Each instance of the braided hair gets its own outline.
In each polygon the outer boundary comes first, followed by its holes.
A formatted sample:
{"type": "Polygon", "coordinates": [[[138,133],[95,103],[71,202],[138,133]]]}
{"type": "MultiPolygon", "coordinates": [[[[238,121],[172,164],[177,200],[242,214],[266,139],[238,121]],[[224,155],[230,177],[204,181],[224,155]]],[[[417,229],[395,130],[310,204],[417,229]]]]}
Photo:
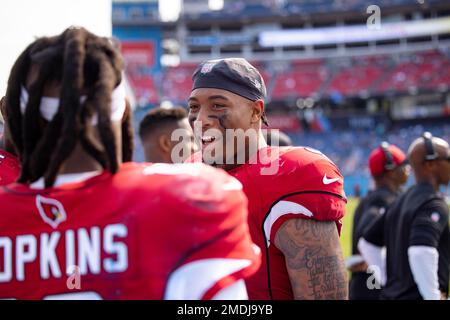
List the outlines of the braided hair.
{"type": "Polygon", "coordinates": [[[122,121],[121,131],[122,135],[122,162],[128,162],[132,161],[134,148],[134,138],[133,119],[133,115],[130,103],[127,98],[126,103],[126,107],[124,115],[122,121]]]}
{"type": "MultiPolygon", "coordinates": [[[[82,28],[70,27],[58,36],[39,38],[28,46],[17,59],[10,74],[6,96],[6,104],[7,122],[13,142],[20,158],[22,169],[18,182],[33,182],[43,176],[46,188],[53,186],[60,167],[69,156],[79,141],[85,151],[100,163],[104,169],[114,174],[118,171],[116,144],[110,118],[111,112],[111,94],[115,87],[119,85],[122,79],[123,61],[118,50],[108,38],[99,37],[82,28]],[[61,84],[59,108],[53,119],[44,127],[39,108],[45,84],[51,82],[61,84]],[[87,129],[94,114],[98,115],[98,131],[104,150],[99,149],[88,138],[87,129]],[[28,86],[29,97],[24,114],[21,113],[20,100],[21,87],[25,85],[31,68],[37,68],[37,75],[28,86]],[[82,93],[86,95],[86,99],[82,104],[79,100],[82,93]]],[[[133,142],[125,141],[126,146],[130,146],[133,142]]]]}

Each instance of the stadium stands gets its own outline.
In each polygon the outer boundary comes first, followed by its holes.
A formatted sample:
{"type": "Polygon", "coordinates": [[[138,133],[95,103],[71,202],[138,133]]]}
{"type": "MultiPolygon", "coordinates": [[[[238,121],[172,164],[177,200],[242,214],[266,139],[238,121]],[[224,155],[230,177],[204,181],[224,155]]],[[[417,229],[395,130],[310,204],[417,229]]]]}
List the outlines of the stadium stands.
{"type": "Polygon", "coordinates": [[[383,93],[388,91],[395,92],[406,92],[410,89],[438,89],[448,87],[450,84],[449,72],[442,72],[445,70],[450,70],[450,61],[446,55],[437,51],[429,51],[406,57],[402,57],[398,63],[394,67],[391,71],[387,72],[383,82],[378,89],[378,92],[383,93]]]}
{"type": "Polygon", "coordinates": [[[163,98],[171,100],[177,103],[186,102],[192,87],[192,82],[191,77],[195,69],[195,65],[186,64],[175,68],[168,68],[164,74],[163,78],[163,82],[161,88],[163,98]]]}
{"type": "Polygon", "coordinates": [[[336,71],[327,89],[327,94],[330,94],[334,92],[338,92],[346,96],[351,96],[366,95],[376,84],[383,74],[383,69],[381,65],[384,61],[377,57],[367,57],[363,58],[355,59],[348,61],[341,66],[338,66],[336,71]]]}
{"type": "Polygon", "coordinates": [[[150,104],[156,104],[159,100],[159,96],[157,91],[155,87],[153,77],[146,75],[130,75],[129,78],[137,99],[139,105],[144,106],[150,104]]]}
{"type": "MultiPolygon", "coordinates": [[[[225,1],[222,9],[215,11],[209,11],[207,5],[204,6],[204,11],[198,11],[199,7],[198,3],[203,3],[197,0],[185,0],[185,5],[193,4],[197,10],[186,10],[182,16],[186,19],[204,19],[208,20],[217,19],[228,19],[237,17],[242,18],[256,18],[274,16],[300,15],[302,16],[321,13],[334,12],[364,11],[370,5],[375,5],[387,7],[414,5],[411,0],[285,0],[281,1],[277,0],[247,0],[225,1]]],[[[439,2],[436,0],[427,0],[428,3],[439,2]]],[[[204,3],[208,2],[206,0],[202,2],[204,3]]]]}
{"type": "MultiPolygon", "coordinates": [[[[253,62],[256,67],[260,70],[269,90],[269,100],[282,100],[288,98],[308,97],[316,95],[325,97],[337,92],[344,96],[366,96],[389,93],[407,93],[411,90],[436,90],[450,87],[450,59],[445,52],[433,50],[419,53],[393,56],[367,56],[351,58],[319,59],[300,61],[263,63],[253,62]]],[[[163,75],[163,81],[153,81],[157,87],[154,88],[151,79],[141,79],[135,82],[142,84],[145,80],[145,87],[150,89],[147,93],[151,98],[151,103],[157,102],[158,98],[163,100],[167,99],[178,103],[186,101],[191,88],[191,77],[195,68],[195,64],[183,64],[179,66],[167,68],[163,75]]]]}
{"type": "Polygon", "coordinates": [[[370,184],[370,174],[367,165],[367,160],[370,152],[385,140],[400,147],[406,152],[408,147],[413,140],[421,135],[425,131],[430,131],[433,135],[441,137],[447,141],[450,141],[450,124],[442,123],[429,122],[421,125],[400,124],[389,130],[379,132],[362,130],[358,131],[343,130],[321,133],[307,132],[303,132],[299,134],[289,134],[293,141],[294,145],[303,145],[312,147],[320,150],[336,163],[345,177],[345,193],[350,196],[354,194],[355,186],[358,184],[361,189],[362,194],[366,193],[370,184]]]}
{"type": "Polygon", "coordinates": [[[272,97],[274,100],[302,96],[309,96],[318,94],[321,87],[328,77],[330,72],[328,70],[323,64],[322,60],[314,60],[302,62],[298,61],[286,66],[286,71],[278,72],[274,81],[275,81],[272,97]]]}

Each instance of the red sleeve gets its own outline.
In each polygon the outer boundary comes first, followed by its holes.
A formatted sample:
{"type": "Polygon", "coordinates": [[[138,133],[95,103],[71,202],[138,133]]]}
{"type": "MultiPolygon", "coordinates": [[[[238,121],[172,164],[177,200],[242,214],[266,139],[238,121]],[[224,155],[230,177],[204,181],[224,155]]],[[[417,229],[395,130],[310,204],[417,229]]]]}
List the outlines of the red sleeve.
{"type": "Polygon", "coordinates": [[[275,204],[271,209],[264,222],[264,229],[267,239],[270,239],[270,243],[274,243],[275,235],[284,222],[290,219],[308,219],[322,221],[335,221],[339,234],[341,229],[341,220],[344,216],[346,203],[344,199],[333,195],[321,193],[305,193],[287,197],[275,204]]]}
{"type": "Polygon", "coordinates": [[[0,185],[6,185],[12,183],[16,181],[20,174],[20,164],[17,158],[3,150],[0,150],[0,185]]]}
{"type": "Polygon", "coordinates": [[[282,160],[282,166],[280,166],[280,171],[273,182],[272,188],[279,190],[277,199],[274,200],[264,218],[263,226],[267,241],[273,242],[276,233],[281,225],[289,219],[309,219],[321,221],[335,221],[340,234],[341,224],[340,220],[344,216],[345,212],[346,199],[343,187],[344,181],[343,177],[334,163],[318,151],[307,148],[296,148],[291,151],[281,156],[282,160]]]}
{"type": "MultiPolygon", "coordinates": [[[[177,188],[173,195],[172,209],[177,212],[177,237],[173,244],[185,248],[183,256],[169,278],[168,289],[175,288],[178,296],[182,290],[186,290],[185,299],[209,299],[222,289],[255,273],[260,266],[260,255],[259,251],[250,238],[247,221],[247,200],[242,190],[242,185],[235,179],[224,172],[202,164],[193,164],[188,166],[202,167],[197,177],[188,178],[184,181],[181,189],[177,188]],[[179,209],[184,210],[181,215],[179,209]],[[187,283],[183,287],[181,283],[187,283]]],[[[171,297],[171,291],[167,294],[171,297]]]]}

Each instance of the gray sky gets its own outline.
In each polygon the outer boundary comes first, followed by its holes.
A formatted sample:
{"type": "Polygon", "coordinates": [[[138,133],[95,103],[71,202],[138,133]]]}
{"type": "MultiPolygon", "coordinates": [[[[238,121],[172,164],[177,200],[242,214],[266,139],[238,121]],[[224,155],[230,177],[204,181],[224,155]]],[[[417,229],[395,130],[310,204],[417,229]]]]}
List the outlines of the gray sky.
{"type": "Polygon", "coordinates": [[[1,0],[0,17],[0,95],[4,95],[6,90],[6,85],[10,70],[15,60],[28,44],[34,40],[37,36],[49,36],[59,34],[66,28],[72,25],[82,26],[95,33],[102,36],[110,36],[112,33],[111,10],[111,0],[1,0]]]}

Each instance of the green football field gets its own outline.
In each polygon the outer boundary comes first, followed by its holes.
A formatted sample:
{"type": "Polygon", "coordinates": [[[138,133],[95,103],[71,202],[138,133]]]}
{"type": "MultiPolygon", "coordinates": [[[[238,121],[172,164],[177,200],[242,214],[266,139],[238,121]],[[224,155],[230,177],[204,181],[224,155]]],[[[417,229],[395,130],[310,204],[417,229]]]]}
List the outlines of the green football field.
{"type": "Polygon", "coordinates": [[[345,257],[347,257],[351,255],[351,243],[353,219],[354,212],[358,204],[359,200],[355,198],[349,198],[346,209],[346,214],[344,217],[343,222],[343,226],[341,236],[341,242],[343,250],[344,256],[345,257]]]}

